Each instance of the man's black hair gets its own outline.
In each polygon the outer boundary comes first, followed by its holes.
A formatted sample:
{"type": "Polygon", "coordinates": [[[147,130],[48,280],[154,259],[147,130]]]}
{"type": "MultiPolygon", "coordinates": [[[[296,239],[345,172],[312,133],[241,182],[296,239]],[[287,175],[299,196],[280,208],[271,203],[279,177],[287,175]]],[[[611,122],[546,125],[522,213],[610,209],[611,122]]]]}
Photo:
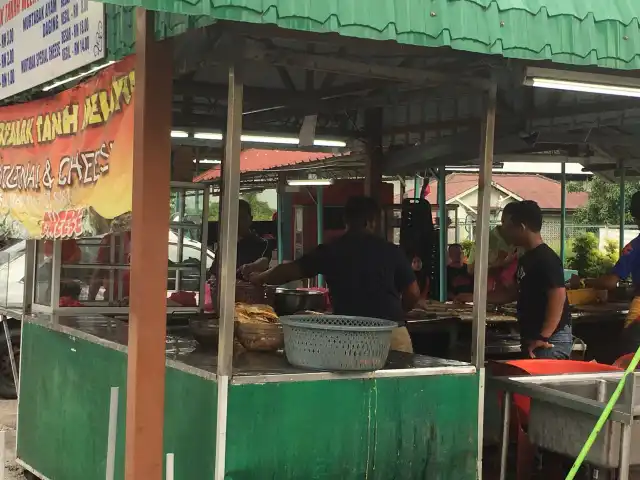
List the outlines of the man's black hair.
{"type": "Polygon", "coordinates": [[[541,231],[542,223],[542,213],[538,204],[534,201],[529,200],[518,202],[508,213],[511,219],[514,224],[521,224],[534,233],[538,233],[541,231]]]}
{"type": "Polygon", "coordinates": [[[239,203],[239,213],[244,213],[250,216],[252,216],[252,212],[251,205],[245,200],[240,198],[239,203]]]}
{"type": "Polygon", "coordinates": [[[366,227],[368,223],[378,219],[380,209],[377,202],[373,198],[364,196],[353,196],[348,199],[345,206],[345,222],[348,227],[355,228],[362,228],[366,227]]]}
{"type": "Polygon", "coordinates": [[[503,213],[510,215],[513,210],[517,208],[517,205],[521,202],[517,201],[513,201],[515,202],[511,202],[505,205],[503,209],[503,213]]]}
{"type": "Polygon", "coordinates": [[[463,248],[461,244],[457,243],[451,243],[453,244],[449,244],[448,248],[454,247],[461,248],[459,249],[463,250],[463,248]]]}
{"type": "Polygon", "coordinates": [[[630,207],[630,212],[632,217],[637,220],[640,220],[640,191],[638,191],[633,194],[631,198],[630,207]]]}

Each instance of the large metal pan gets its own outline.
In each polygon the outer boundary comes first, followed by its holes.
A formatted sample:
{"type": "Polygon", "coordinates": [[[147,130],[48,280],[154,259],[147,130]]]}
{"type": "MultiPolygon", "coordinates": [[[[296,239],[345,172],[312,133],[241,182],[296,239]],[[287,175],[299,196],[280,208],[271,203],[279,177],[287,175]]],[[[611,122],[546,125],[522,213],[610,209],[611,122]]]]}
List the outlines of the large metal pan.
{"type": "Polygon", "coordinates": [[[276,313],[280,316],[294,315],[299,312],[306,311],[316,311],[323,312],[326,308],[324,293],[320,291],[314,291],[291,289],[281,288],[277,288],[275,293],[274,306],[276,313]]]}

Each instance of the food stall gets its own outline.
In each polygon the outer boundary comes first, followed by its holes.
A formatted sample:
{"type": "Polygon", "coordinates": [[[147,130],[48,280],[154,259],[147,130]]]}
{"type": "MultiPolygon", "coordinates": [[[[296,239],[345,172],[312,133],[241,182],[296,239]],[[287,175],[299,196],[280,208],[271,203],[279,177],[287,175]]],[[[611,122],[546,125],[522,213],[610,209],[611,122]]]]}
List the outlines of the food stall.
{"type": "MultiPolygon", "coordinates": [[[[150,76],[152,67],[169,65],[149,30],[154,14],[139,11],[137,54],[100,71],[96,76],[51,98],[1,109],[2,119],[30,118],[71,105],[89,105],[78,112],[78,125],[96,123],[89,136],[81,129],[71,132],[55,147],[93,150],[104,142],[112,150],[91,164],[100,171],[86,187],[66,190],[65,202],[43,204],[42,210],[20,211],[15,201],[6,205],[16,222],[30,220],[24,236],[28,241],[20,364],[17,458],[22,467],[39,478],[154,478],[165,469],[167,478],[402,478],[422,478],[428,470],[441,479],[476,479],[480,463],[483,368],[472,363],[387,351],[390,332],[396,326],[366,324],[341,326],[342,345],[349,348],[349,334],[364,333],[388,344],[364,366],[349,364],[356,356],[343,351],[342,368],[304,368],[280,350],[261,352],[269,334],[257,333],[259,348],[252,348],[251,325],[274,323],[269,305],[237,304],[236,258],[242,94],[242,68],[233,64],[229,69],[228,117],[220,202],[221,222],[218,281],[219,297],[211,299],[216,315],[207,314],[206,272],[212,261],[206,246],[207,186],[170,183],[169,169],[159,174],[169,154],[170,122],[155,128],[146,122],[168,119],[160,108],[164,82],[150,76]],[[92,104],[95,92],[108,91],[115,84],[119,87],[109,117],[104,116],[109,103],[92,104]],[[187,192],[196,191],[198,223],[185,222],[187,192]],[[197,335],[219,338],[217,352],[206,349],[197,335]],[[171,292],[193,292],[194,303],[181,304],[171,292]],[[70,243],[81,250],[80,258],[65,253],[70,243]],[[101,281],[97,296],[92,293],[96,278],[101,281]],[[187,253],[199,243],[198,255],[187,253]],[[44,244],[52,240],[50,255],[44,244]],[[157,140],[166,132],[166,142],[157,140]]],[[[39,158],[51,154],[52,162],[41,167],[55,178],[46,194],[61,192],[68,157],[57,158],[46,142],[35,145],[39,158]]],[[[25,161],[16,150],[5,146],[5,163],[25,161]]],[[[329,354],[331,327],[316,339],[329,354]]],[[[283,328],[308,329],[307,325],[286,324],[282,317],[283,328]]],[[[494,95],[489,97],[488,119],[492,119],[494,95]]]]}
{"type": "MultiPolygon", "coordinates": [[[[109,160],[109,175],[84,192],[99,190],[111,209],[100,214],[99,229],[91,221],[98,202],[76,197],[77,203],[93,207],[60,223],[59,213],[69,206],[51,205],[51,213],[37,215],[29,234],[30,264],[26,271],[18,423],[18,461],[39,478],[163,478],[249,478],[403,478],[475,479],[481,477],[485,367],[486,288],[491,177],[498,84],[493,77],[437,74],[429,67],[411,67],[412,59],[401,64],[331,59],[310,45],[305,53],[291,52],[291,46],[310,40],[347,41],[338,48],[362,48],[359,58],[369,58],[371,47],[398,55],[404,48],[370,40],[387,38],[380,28],[366,40],[320,34],[315,20],[302,21],[310,32],[288,32],[302,11],[279,17],[276,8],[235,10],[228,5],[176,5],[133,2],[159,10],[223,20],[207,30],[194,30],[202,22],[166,22],[162,33],[155,30],[156,13],[139,8],[136,13],[136,56],[108,66],[85,84],[51,99],[24,104],[24,112],[11,105],[0,112],[9,121],[51,111],[51,100],[60,112],[65,105],[88,105],[78,124],[108,130],[103,139],[122,133],[109,160]],[[235,345],[236,291],[237,200],[240,184],[240,154],[244,119],[243,98],[245,81],[252,73],[244,61],[314,70],[378,80],[375,90],[394,82],[462,87],[481,104],[480,128],[473,132],[474,148],[480,138],[477,270],[473,311],[470,363],[416,355],[390,353],[383,367],[367,372],[341,372],[293,367],[281,352],[243,352],[235,345]],[[204,315],[206,301],[205,266],[201,257],[196,307],[167,305],[167,232],[170,228],[170,168],[172,125],[172,45],[181,67],[215,65],[216,72],[226,71],[226,115],[223,132],[205,132],[225,138],[221,188],[221,222],[216,323],[204,315]],[[131,212],[131,285],[127,304],[87,306],[59,306],[64,249],[61,239],[116,232],[113,219],[131,212]],[[189,315],[188,320],[203,320],[218,339],[217,354],[202,350],[189,332],[177,332],[168,324],[167,311],[189,315]],[[38,239],[54,238],[50,277],[39,277],[38,239]],[[273,54],[274,31],[288,42],[283,55],[273,54]],[[96,91],[116,93],[118,103],[97,102],[96,91]],[[269,21],[285,28],[268,30],[256,23],[269,21]],[[49,216],[55,217],[44,231],[38,222],[49,216]],[[256,47],[255,37],[267,41],[256,47]],[[206,42],[195,42],[201,33],[206,42]]],[[[381,110],[366,108],[367,193],[379,189],[383,152],[381,110]]],[[[5,161],[22,163],[15,148],[4,147],[5,161]]],[[[95,150],[95,139],[81,139],[77,144],[95,150]]],[[[121,281],[116,271],[128,268],[118,263],[108,277],[121,281]]],[[[192,131],[193,121],[174,125],[192,131]]],[[[48,153],[48,143],[41,143],[38,154],[48,153]]],[[[439,22],[438,11],[424,17],[439,22]]],[[[321,21],[338,14],[327,10],[321,21]]],[[[478,52],[478,43],[466,48],[478,52]]],[[[84,130],[72,133],[83,138],[84,130]]]]}

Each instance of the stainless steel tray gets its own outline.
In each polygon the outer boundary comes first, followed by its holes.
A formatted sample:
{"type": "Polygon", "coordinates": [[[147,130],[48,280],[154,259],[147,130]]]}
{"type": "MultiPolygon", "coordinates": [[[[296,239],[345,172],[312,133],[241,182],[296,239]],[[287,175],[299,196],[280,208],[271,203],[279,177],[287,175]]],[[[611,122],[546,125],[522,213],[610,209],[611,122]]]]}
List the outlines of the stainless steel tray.
{"type": "MultiPolygon", "coordinates": [[[[577,457],[597,421],[598,417],[580,410],[559,405],[553,401],[534,397],[531,401],[529,424],[529,437],[533,443],[545,449],[572,457],[577,457]]],[[[622,426],[619,422],[608,421],[599,434],[586,459],[587,463],[606,468],[618,468],[620,464],[620,457],[622,426]]],[[[557,383],[544,385],[552,390],[605,404],[611,396],[618,382],[600,379],[557,383]]],[[[634,420],[632,424],[630,465],[640,465],[640,433],[640,420],[634,420]]],[[[615,408],[622,410],[629,402],[629,394],[634,397],[636,407],[640,398],[640,385],[635,385],[635,393],[626,388],[615,408]]]]}

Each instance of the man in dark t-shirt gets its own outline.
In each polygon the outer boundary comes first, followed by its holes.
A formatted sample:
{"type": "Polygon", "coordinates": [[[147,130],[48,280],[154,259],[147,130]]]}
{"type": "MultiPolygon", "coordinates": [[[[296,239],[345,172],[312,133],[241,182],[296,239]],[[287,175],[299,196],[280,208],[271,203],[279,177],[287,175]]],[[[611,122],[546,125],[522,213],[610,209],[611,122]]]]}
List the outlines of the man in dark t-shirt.
{"type": "MultiPolygon", "coordinates": [[[[239,200],[238,223],[237,264],[237,279],[247,278],[253,272],[261,272],[266,270],[269,265],[271,254],[268,241],[259,236],[251,229],[252,221],[252,212],[250,204],[246,201],[242,199],[239,200]]],[[[214,262],[209,271],[209,276],[216,276],[218,271],[217,259],[220,257],[217,254],[214,262]]]]}
{"type": "Polygon", "coordinates": [[[380,213],[379,208],[373,199],[366,197],[351,197],[345,207],[346,233],[330,243],[321,245],[294,262],[277,266],[267,272],[254,274],[251,278],[253,283],[278,285],[320,274],[324,275],[328,287],[334,314],[381,318],[398,322],[400,327],[394,334],[396,341],[402,336],[403,347],[394,347],[392,338],[392,349],[411,351],[411,342],[404,325],[405,311],[410,310],[419,299],[420,294],[415,275],[407,258],[398,247],[375,234],[376,224],[380,213]]]}
{"type": "Polygon", "coordinates": [[[540,234],[542,223],[542,213],[537,203],[532,201],[521,201],[503,219],[502,230],[507,240],[517,246],[523,247],[524,253],[519,259],[516,278],[517,282],[513,287],[491,293],[488,299],[489,303],[507,303],[517,299],[517,313],[523,352],[528,358],[569,359],[573,342],[569,306],[566,293],[562,261],[552,249],[544,243],[540,234]]]}

